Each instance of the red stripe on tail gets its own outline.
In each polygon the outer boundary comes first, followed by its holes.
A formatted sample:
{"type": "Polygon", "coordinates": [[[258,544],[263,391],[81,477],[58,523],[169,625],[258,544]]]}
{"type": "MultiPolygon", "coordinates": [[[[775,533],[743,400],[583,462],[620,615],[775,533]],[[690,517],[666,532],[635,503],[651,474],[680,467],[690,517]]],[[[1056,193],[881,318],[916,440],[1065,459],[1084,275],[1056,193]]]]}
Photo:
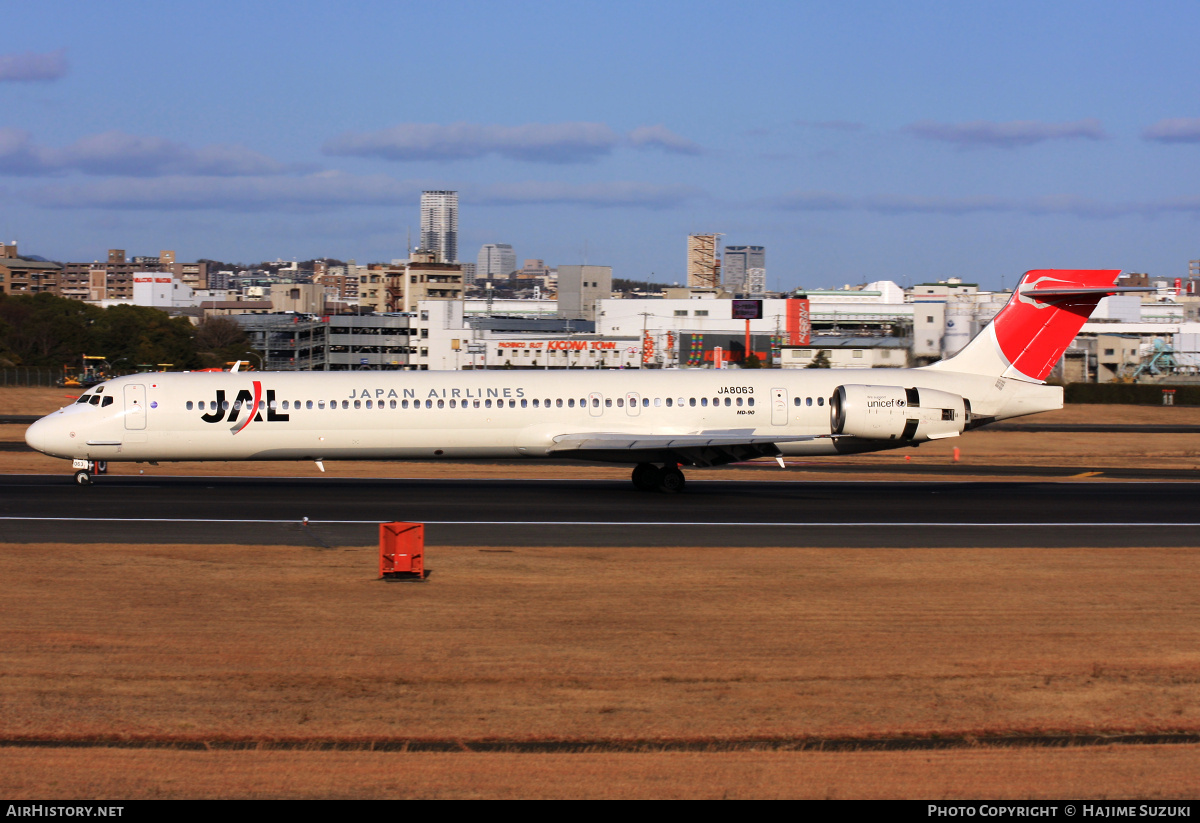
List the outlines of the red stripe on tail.
{"type": "Polygon", "coordinates": [[[1100,292],[1084,295],[1045,295],[1038,299],[1039,289],[1102,288],[1115,286],[1120,270],[1033,270],[1025,274],[1012,297],[994,320],[995,334],[1003,355],[1016,370],[1034,380],[1044,380],[1090,316],[1104,293],[1100,292]]]}

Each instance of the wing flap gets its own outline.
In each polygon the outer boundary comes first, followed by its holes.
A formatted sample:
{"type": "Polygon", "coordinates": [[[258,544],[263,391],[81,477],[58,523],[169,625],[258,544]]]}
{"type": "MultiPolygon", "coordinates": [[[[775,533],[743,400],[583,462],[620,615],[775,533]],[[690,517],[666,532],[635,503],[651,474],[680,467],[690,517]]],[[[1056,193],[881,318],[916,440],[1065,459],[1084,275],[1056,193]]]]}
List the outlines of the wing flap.
{"type": "Polygon", "coordinates": [[[686,434],[646,434],[627,432],[593,432],[561,435],[554,437],[549,453],[555,456],[616,462],[672,462],[695,466],[714,466],[761,457],[773,457],[779,454],[776,443],[808,441],[821,437],[814,435],[774,436],[753,434],[751,430],[725,430],[686,434]]]}

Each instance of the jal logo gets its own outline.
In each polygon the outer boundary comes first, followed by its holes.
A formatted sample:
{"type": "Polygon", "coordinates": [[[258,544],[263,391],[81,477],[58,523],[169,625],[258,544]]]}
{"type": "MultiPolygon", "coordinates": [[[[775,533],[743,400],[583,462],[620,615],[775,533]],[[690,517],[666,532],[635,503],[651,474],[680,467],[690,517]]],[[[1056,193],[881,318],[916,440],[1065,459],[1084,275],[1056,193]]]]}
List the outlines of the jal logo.
{"type": "MultiPolygon", "coordinates": [[[[225,390],[217,390],[215,396],[215,410],[200,417],[205,423],[219,423],[225,420],[234,424],[229,430],[235,435],[244,430],[251,422],[264,420],[260,407],[263,397],[261,381],[253,381],[253,392],[246,389],[239,390],[232,404],[228,403],[225,390]],[[244,409],[247,413],[239,423],[239,418],[244,409]]],[[[267,390],[265,408],[267,422],[287,422],[290,418],[289,414],[280,414],[275,411],[275,390],[267,390]]]]}

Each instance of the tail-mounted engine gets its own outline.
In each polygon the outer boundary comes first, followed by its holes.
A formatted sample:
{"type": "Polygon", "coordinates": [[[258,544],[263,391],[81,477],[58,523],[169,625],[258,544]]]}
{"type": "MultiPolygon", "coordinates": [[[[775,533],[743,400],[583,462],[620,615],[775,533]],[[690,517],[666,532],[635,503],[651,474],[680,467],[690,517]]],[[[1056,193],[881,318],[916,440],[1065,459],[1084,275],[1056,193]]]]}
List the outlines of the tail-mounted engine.
{"type": "Polygon", "coordinates": [[[945,392],[924,388],[905,388],[897,386],[844,385],[837,388],[830,400],[832,434],[876,440],[902,440],[919,442],[956,436],[963,432],[970,419],[970,402],[965,398],[945,392]]]}

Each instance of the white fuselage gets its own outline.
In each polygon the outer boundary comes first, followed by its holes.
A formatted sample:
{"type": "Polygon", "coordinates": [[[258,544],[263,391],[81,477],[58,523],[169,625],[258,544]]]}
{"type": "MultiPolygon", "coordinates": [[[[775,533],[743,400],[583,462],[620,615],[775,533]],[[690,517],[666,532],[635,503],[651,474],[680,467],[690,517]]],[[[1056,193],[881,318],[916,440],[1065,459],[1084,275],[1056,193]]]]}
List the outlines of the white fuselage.
{"type": "Polygon", "coordinates": [[[32,424],[25,439],[35,449],[57,457],[103,461],[257,460],[340,460],[571,457],[554,451],[556,437],[609,433],[664,436],[736,431],[759,437],[813,436],[819,439],[778,443],[784,455],[820,455],[893,448],[910,443],[831,438],[829,398],[840,385],[857,384],[927,388],[968,397],[974,416],[999,419],[1061,407],[1061,389],[1020,381],[928,369],[874,370],[706,370],[552,371],[151,373],[117,378],[88,391],[85,401],[68,406],[32,424]]]}

